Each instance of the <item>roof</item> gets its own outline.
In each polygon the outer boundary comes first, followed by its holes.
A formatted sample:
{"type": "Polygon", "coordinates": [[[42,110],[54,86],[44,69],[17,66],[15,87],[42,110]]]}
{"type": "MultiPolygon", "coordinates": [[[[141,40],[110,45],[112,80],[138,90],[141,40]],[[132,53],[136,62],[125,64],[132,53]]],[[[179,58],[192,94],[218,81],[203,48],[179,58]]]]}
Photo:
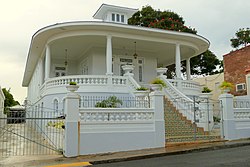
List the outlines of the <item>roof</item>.
{"type": "Polygon", "coordinates": [[[223,58],[225,56],[229,56],[238,52],[250,49],[250,45],[247,46],[239,49],[238,49],[234,51],[231,51],[231,52],[224,55],[223,54],[223,58]]]}
{"type": "Polygon", "coordinates": [[[193,56],[199,55],[207,50],[209,46],[209,41],[205,38],[201,36],[194,34],[189,33],[166,30],[138,26],[132,25],[103,22],[97,21],[93,22],[85,21],[81,21],[77,22],[71,22],[59,23],[45,27],[37,31],[32,37],[27,60],[26,62],[26,66],[22,84],[24,86],[28,86],[38,61],[41,57],[43,52],[46,45],[58,39],[63,37],[67,37],[67,34],[72,36],[76,36],[80,34],[80,36],[105,36],[108,34],[116,36],[122,38],[123,40],[126,39],[139,40],[146,39],[145,42],[166,43],[173,45],[179,43],[185,45],[194,51],[193,56]]]}
{"type": "Polygon", "coordinates": [[[109,11],[121,13],[126,13],[128,18],[129,18],[135,13],[140,9],[138,9],[130,8],[118,6],[106,4],[102,4],[93,16],[94,19],[102,19],[105,13],[107,13],[109,11]]]}

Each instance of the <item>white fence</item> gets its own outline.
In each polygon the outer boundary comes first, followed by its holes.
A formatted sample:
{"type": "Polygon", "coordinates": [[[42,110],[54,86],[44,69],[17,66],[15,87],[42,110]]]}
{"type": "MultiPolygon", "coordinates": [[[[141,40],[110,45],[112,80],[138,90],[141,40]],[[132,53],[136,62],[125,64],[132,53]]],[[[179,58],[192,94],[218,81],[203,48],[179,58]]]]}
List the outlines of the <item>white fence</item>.
{"type": "Polygon", "coordinates": [[[222,108],[222,112],[223,130],[223,134],[222,134],[224,138],[229,140],[245,138],[249,138],[250,136],[250,98],[249,96],[245,96],[241,97],[239,96],[234,98],[231,94],[222,94],[220,97],[221,104],[222,108]]]}
{"type": "MultiPolygon", "coordinates": [[[[150,94],[150,105],[132,105],[135,104],[141,104],[138,98],[130,107],[122,108],[97,108],[91,102],[89,106],[83,105],[79,109],[79,101],[80,97],[76,94],[69,93],[66,98],[66,106],[65,110],[66,114],[65,125],[65,146],[64,155],[68,157],[91,154],[112,152],[134,150],[150,148],[165,147],[165,128],[163,104],[163,94],[159,92],[154,92],[150,94]]],[[[82,100],[80,104],[85,104],[82,100]]]]}

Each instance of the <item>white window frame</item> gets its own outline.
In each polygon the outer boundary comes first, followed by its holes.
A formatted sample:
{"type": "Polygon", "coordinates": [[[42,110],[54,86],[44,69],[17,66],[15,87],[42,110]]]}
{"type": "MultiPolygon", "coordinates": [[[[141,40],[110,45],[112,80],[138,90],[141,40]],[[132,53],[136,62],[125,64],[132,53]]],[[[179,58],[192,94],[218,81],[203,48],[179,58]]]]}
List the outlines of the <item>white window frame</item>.
{"type": "Polygon", "coordinates": [[[241,84],[236,84],[236,91],[238,92],[244,90],[246,90],[246,84],[244,83],[239,83],[241,84]],[[242,89],[239,89],[238,86],[242,86],[242,89]]]}

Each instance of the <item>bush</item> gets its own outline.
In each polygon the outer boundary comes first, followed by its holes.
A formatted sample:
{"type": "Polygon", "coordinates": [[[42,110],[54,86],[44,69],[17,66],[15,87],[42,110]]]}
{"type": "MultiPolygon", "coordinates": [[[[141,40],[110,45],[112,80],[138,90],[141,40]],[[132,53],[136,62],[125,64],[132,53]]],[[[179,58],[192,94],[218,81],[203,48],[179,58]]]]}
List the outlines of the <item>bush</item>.
{"type": "Polygon", "coordinates": [[[166,87],[166,83],[162,80],[157,78],[150,83],[152,84],[159,84],[163,86],[161,87],[166,87]]]}
{"type": "Polygon", "coordinates": [[[77,85],[77,83],[72,81],[68,84],[71,85],[77,85]]]}
{"type": "Polygon", "coordinates": [[[202,93],[209,93],[213,91],[207,87],[203,87],[202,93]]]}
{"type": "Polygon", "coordinates": [[[106,100],[102,100],[104,101],[98,102],[96,103],[95,107],[100,108],[117,108],[118,104],[122,105],[123,104],[122,101],[115,96],[111,96],[106,100]]]}
{"type": "Polygon", "coordinates": [[[145,91],[149,89],[145,87],[140,87],[135,90],[141,91],[145,91]]]}
{"type": "Polygon", "coordinates": [[[229,82],[225,81],[223,81],[220,86],[220,87],[222,90],[227,89],[231,89],[229,90],[233,89],[233,84],[229,82]]]}

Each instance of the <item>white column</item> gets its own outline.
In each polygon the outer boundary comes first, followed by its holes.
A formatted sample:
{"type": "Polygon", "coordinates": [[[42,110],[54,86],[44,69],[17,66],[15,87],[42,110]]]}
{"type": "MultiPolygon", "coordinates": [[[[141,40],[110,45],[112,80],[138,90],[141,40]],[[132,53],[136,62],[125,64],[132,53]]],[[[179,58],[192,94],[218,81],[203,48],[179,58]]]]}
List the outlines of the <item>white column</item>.
{"type": "Polygon", "coordinates": [[[164,96],[162,92],[157,92],[151,92],[149,95],[151,99],[150,102],[150,107],[154,109],[155,128],[155,143],[154,147],[165,147],[165,128],[164,111],[164,105],[163,96],[164,96]]]}
{"type": "Polygon", "coordinates": [[[190,59],[189,57],[186,61],[186,68],[187,80],[190,80],[191,78],[191,74],[190,63],[190,59]]]}
{"type": "Polygon", "coordinates": [[[181,79],[181,60],[180,49],[180,45],[178,42],[176,45],[176,58],[175,56],[176,63],[175,61],[176,69],[176,79],[181,79]]]}
{"type": "Polygon", "coordinates": [[[106,53],[106,75],[112,75],[112,37],[113,36],[109,35],[107,37],[106,53]]]}
{"type": "MultiPolygon", "coordinates": [[[[68,93],[67,94],[65,100],[65,115],[66,113],[65,122],[65,131],[64,150],[64,156],[67,157],[75,157],[79,155],[79,151],[80,143],[79,139],[80,137],[80,126],[79,107],[79,102],[80,96],[76,93],[73,91],[68,93]]],[[[73,85],[69,85],[67,89],[69,90],[69,88],[73,85]]]]}
{"type": "Polygon", "coordinates": [[[45,82],[48,78],[49,79],[50,72],[51,60],[50,48],[49,45],[46,45],[46,53],[45,57],[46,55],[45,62],[45,82]]]}
{"type": "Polygon", "coordinates": [[[236,129],[234,116],[233,101],[233,95],[225,93],[226,94],[221,94],[219,97],[219,99],[221,103],[222,107],[222,111],[221,115],[222,119],[222,127],[221,136],[226,140],[233,140],[237,139],[237,134],[236,129]]]}

